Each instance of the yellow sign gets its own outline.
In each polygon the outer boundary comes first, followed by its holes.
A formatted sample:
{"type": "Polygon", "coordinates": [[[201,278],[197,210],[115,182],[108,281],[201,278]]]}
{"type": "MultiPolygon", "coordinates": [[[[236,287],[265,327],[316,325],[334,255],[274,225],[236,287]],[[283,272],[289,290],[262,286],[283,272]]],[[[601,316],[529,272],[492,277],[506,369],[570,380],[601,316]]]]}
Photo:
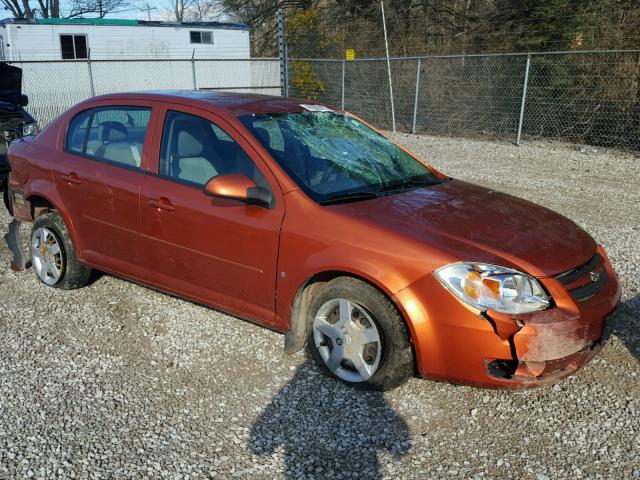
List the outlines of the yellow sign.
{"type": "Polygon", "coordinates": [[[345,56],[346,60],[355,60],[355,50],[353,49],[347,49],[345,52],[345,56]]]}

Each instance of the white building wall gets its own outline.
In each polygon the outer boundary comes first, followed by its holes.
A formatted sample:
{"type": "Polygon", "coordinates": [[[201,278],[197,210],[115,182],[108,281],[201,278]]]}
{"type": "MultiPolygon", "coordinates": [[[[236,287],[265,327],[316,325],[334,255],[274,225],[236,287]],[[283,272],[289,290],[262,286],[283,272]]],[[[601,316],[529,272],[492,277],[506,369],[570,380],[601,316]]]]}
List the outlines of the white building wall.
{"type": "Polygon", "coordinates": [[[150,26],[144,25],[124,26],[77,24],[6,24],[0,30],[7,39],[4,44],[7,60],[61,60],[60,34],[86,35],[92,59],[180,59],[191,58],[193,53],[198,58],[231,58],[242,59],[250,57],[250,46],[249,31],[240,29],[218,28],[207,26],[190,27],[186,26],[150,26]],[[190,44],[190,34],[192,30],[211,31],[213,35],[213,44],[190,44]]]}

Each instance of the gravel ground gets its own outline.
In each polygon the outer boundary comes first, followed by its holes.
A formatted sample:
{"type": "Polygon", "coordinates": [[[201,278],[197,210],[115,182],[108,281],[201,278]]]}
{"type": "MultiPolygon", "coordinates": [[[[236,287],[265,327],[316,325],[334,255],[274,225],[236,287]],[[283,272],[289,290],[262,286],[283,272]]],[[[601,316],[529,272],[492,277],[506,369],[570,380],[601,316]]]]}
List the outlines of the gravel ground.
{"type": "MultiPolygon", "coordinates": [[[[640,478],[640,277],[636,270],[640,262],[640,159],[630,155],[535,142],[519,148],[505,143],[398,135],[399,140],[447,173],[521,196],[552,208],[577,221],[605,246],[620,276],[625,293],[617,330],[603,352],[580,372],[554,386],[519,392],[490,391],[414,379],[400,389],[384,394],[352,390],[322,376],[302,353],[287,357],[282,354],[282,336],[218,312],[105,275],[86,288],[64,293],[38,284],[32,271],[15,273],[8,269],[9,254],[3,243],[0,252],[0,478],[338,478],[397,478],[464,477],[553,479],[558,478],[640,478]]],[[[0,235],[4,233],[9,217],[0,214],[0,235]]]]}

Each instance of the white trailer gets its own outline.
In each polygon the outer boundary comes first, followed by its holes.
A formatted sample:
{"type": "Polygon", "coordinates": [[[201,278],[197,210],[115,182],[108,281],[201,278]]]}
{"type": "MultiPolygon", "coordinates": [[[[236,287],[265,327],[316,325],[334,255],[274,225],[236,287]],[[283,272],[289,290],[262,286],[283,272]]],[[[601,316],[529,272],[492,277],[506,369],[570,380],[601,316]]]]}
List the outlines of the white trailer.
{"type": "Polygon", "coordinates": [[[21,68],[23,72],[23,90],[30,98],[29,108],[41,125],[45,125],[65,109],[86,98],[106,93],[162,89],[214,89],[279,94],[279,69],[277,60],[254,60],[250,58],[250,42],[248,26],[242,24],[215,22],[193,23],[175,23],[112,19],[40,19],[33,21],[8,19],[0,21],[0,61],[5,61],[21,68]]]}
{"type": "Polygon", "coordinates": [[[0,21],[0,61],[68,60],[133,59],[183,59],[192,57],[218,59],[250,59],[249,28],[244,24],[216,22],[178,23],[135,20],[109,19],[38,19],[34,20],[6,19],[0,21]]]}

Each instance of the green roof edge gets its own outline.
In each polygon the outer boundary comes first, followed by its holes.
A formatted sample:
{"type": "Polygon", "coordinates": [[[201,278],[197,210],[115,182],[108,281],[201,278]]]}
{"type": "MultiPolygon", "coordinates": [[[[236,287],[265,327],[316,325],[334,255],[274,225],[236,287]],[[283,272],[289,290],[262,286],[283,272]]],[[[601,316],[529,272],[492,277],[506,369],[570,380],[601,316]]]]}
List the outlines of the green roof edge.
{"type": "Polygon", "coordinates": [[[81,24],[102,25],[125,26],[135,26],[139,25],[139,21],[134,19],[105,19],[96,18],[94,19],[88,18],[66,19],[58,18],[50,18],[46,19],[35,19],[36,24],[81,24]]]}

